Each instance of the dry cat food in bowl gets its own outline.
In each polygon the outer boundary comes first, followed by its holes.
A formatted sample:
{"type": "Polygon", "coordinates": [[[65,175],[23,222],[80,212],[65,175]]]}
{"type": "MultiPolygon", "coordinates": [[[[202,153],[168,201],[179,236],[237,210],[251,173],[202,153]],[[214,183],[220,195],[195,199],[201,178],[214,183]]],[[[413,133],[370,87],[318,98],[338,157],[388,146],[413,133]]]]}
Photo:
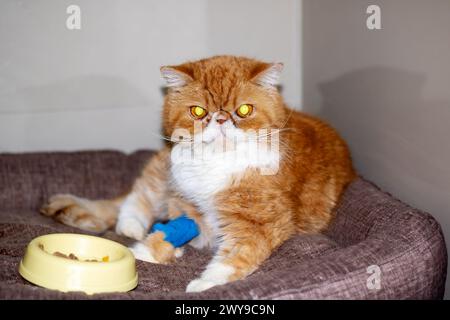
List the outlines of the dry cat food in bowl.
{"type": "Polygon", "coordinates": [[[117,242],[93,236],[77,234],[50,234],[35,238],[28,245],[24,257],[20,263],[19,272],[24,278],[33,283],[40,286],[65,292],[74,291],[81,291],[88,294],[110,292],[126,292],[135,288],[138,281],[134,257],[130,250],[117,242]]]}

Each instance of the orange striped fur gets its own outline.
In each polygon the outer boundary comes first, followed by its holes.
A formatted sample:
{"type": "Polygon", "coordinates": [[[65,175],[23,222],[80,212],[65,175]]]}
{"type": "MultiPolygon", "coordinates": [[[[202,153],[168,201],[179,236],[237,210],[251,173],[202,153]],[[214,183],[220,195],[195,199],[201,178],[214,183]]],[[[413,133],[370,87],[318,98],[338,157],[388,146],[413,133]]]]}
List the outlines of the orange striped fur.
{"type": "Polygon", "coordinates": [[[355,177],[348,148],[334,129],[314,117],[288,109],[276,87],[276,81],[282,68],[282,64],[270,64],[247,58],[230,56],[217,56],[211,58],[160,69],[169,86],[163,109],[163,130],[166,137],[172,139],[178,128],[183,128],[186,136],[194,137],[196,125],[206,131],[215,126],[227,125],[237,132],[246,132],[250,129],[279,129],[279,165],[276,174],[263,175],[257,165],[237,167],[234,163],[206,160],[200,167],[192,168],[187,165],[174,165],[173,154],[185,142],[168,142],[164,148],[150,160],[128,195],[112,200],[93,201],[69,195],[53,196],[42,209],[43,213],[69,225],[92,231],[101,232],[115,225],[117,233],[140,240],[132,249],[138,259],[168,264],[183,252],[165,241],[161,233],[148,235],[148,230],[155,221],[178,217],[183,211],[200,225],[201,235],[189,243],[198,248],[207,246],[215,249],[215,256],[200,277],[189,284],[186,291],[200,291],[245,277],[256,269],[279,246],[296,233],[315,233],[323,231],[333,218],[333,210],[344,189],[355,177]],[[242,104],[253,105],[253,113],[246,118],[238,118],[235,110],[242,104]],[[189,111],[191,106],[200,106],[208,112],[204,118],[195,120],[189,111]],[[223,119],[224,125],[218,121],[219,114],[223,119]]]}

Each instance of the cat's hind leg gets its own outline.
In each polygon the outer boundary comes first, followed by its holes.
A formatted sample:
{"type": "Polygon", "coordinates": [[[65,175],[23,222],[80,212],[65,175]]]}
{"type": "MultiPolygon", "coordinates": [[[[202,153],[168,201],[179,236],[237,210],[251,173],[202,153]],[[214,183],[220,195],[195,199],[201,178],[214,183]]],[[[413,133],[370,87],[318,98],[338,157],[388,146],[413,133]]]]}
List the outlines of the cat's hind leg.
{"type": "Polygon", "coordinates": [[[137,240],[141,240],[145,238],[148,229],[155,219],[161,218],[161,212],[164,212],[166,190],[167,158],[169,154],[168,149],[163,149],[151,158],[144,168],[140,176],[135,182],[131,191],[126,195],[110,200],[91,200],[67,194],[60,194],[52,196],[49,200],[41,209],[41,213],[65,224],[85,230],[99,233],[116,226],[116,232],[137,240]]]}
{"type": "Polygon", "coordinates": [[[45,205],[39,210],[43,215],[51,217],[58,221],[70,226],[93,232],[103,232],[115,225],[120,207],[124,197],[120,197],[110,200],[98,200],[94,201],[68,194],[58,194],[51,197],[45,205]]]}

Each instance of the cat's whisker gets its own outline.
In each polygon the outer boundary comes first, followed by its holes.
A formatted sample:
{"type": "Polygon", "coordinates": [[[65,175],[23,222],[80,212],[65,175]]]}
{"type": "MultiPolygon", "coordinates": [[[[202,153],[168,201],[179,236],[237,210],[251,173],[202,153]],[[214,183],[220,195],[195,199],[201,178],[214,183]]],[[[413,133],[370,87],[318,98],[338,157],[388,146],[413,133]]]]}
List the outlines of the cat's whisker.
{"type": "Polygon", "coordinates": [[[270,137],[271,137],[282,132],[292,130],[296,130],[292,128],[282,128],[280,129],[272,129],[270,132],[259,134],[255,136],[254,135],[254,139],[248,139],[251,141],[257,141],[263,138],[270,137]]]}
{"type": "Polygon", "coordinates": [[[179,139],[174,139],[170,137],[165,136],[160,134],[152,133],[152,135],[156,136],[163,140],[176,143],[185,142],[192,142],[195,140],[191,139],[185,139],[187,138],[179,139]]]}

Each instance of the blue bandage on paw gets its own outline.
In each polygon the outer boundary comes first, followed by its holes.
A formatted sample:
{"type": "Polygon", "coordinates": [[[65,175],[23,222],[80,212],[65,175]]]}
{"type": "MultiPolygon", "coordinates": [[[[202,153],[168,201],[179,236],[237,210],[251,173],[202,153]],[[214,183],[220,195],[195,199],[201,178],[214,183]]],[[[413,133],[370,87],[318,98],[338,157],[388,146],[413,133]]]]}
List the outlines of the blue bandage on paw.
{"type": "Polygon", "coordinates": [[[183,215],[166,223],[167,224],[158,223],[154,224],[150,232],[162,231],[165,235],[164,240],[169,242],[175,247],[180,247],[194,238],[199,235],[199,229],[196,223],[193,219],[188,218],[184,213],[183,215]]]}

